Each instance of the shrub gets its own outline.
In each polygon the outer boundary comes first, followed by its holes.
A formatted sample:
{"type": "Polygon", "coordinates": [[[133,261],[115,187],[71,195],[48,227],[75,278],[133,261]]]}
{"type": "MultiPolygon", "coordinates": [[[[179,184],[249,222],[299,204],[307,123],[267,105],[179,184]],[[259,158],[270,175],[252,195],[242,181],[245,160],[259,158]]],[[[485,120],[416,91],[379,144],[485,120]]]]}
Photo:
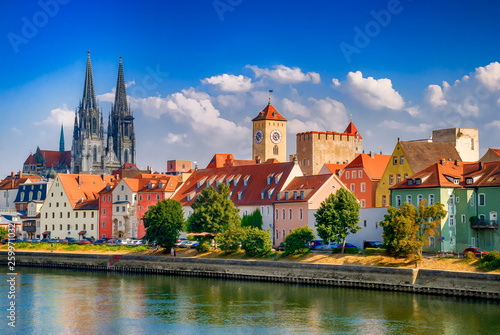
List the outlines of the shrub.
{"type": "Polygon", "coordinates": [[[500,253],[497,251],[492,251],[486,255],[481,258],[480,261],[479,268],[483,270],[488,271],[494,270],[500,268],[500,253]]]}
{"type": "Polygon", "coordinates": [[[304,254],[310,252],[310,243],[314,238],[314,234],[312,230],[308,227],[300,227],[295,229],[287,236],[285,240],[284,247],[285,255],[294,254],[304,254]]]}
{"type": "MultiPolygon", "coordinates": [[[[361,252],[356,248],[344,248],[344,253],[347,254],[357,254],[361,252]]],[[[342,247],[338,247],[336,248],[332,248],[332,253],[336,254],[337,253],[341,253],[342,251],[342,247]]]]}
{"type": "Polygon", "coordinates": [[[210,245],[208,243],[204,242],[205,243],[199,243],[196,247],[197,252],[200,253],[206,252],[210,251],[210,245]]]}
{"type": "Polygon", "coordinates": [[[466,253],[466,259],[475,259],[475,254],[473,252],[469,251],[466,253]]]}
{"type": "Polygon", "coordinates": [[[248,229],[246,235],[242,243],[242,249],[245,250],[245,254],[250,257],[259,256],[264,256],[268,254],[272,251],[271,242],[270,244],[271,236],[268,231],[264,231],[253,227],[248,229]]]}
{"type": "Polygon", "coordinates": [[[235,252],[239,249],[245,236],[246,230],[240,227],[231,227],[230,229],[224,232],[219,234],[215,237],[215,241],[216,241],[219,248],[221,250],[228,254],[235,252]]]}
{"type": "Polygon", "coordinates": [[[367,255],[382,255],[386,253],[386,249],[376,248],[367,248],[364,250],[364,254],[367,255]]]}

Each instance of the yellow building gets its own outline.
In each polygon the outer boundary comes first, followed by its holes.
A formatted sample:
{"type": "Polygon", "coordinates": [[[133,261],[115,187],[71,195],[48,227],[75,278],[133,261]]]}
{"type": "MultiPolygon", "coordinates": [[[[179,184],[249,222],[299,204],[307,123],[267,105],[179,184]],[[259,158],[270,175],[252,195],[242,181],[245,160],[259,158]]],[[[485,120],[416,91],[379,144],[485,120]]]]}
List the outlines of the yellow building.
{"type": "Polygon", "coordinates": [[[253,145],[252,149],[253,159],[264,162],[270,159],[276,159],[280,162],[286,162],[287,155],[286,154],[286,120],[270,103],[252,120],[253,124],[253,145]]]}
{"type": "Polygon", "coordinates": [[[453,161],[462,161],[455,147],[455,143],[447,142],[409,141],[399,141],[399,138],[392,156],[376,189],[376,207],[386,207],[391,205],[390,200],[390,192],[389,188],[412,175],[443,159],[453,161]]]}

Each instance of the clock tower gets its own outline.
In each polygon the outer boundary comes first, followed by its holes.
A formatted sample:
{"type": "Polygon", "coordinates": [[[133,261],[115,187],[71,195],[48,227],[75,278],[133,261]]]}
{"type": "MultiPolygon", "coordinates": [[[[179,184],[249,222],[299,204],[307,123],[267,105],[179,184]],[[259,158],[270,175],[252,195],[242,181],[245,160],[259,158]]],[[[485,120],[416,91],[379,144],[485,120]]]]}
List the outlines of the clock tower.
{"type": "Polygon", "coordinates": [[[286,120],[270,103],[251,121],[253,122],[252,143],[252,159],[260,158],[261,162],[265,162],[269,159],[276,159],[280,162],[287,162],[286,147],[286,120]]]}

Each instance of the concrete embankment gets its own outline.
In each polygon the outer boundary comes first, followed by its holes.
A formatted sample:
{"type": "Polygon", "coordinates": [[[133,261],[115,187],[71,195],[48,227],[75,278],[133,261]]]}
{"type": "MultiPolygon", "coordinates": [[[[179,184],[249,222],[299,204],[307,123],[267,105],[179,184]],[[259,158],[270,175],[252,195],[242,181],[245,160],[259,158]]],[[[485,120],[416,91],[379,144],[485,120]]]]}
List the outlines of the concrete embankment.
{"type": "MultiPolygon", "coordinates": [[[[16,252],[16,266],[63,268],[96,271],[107,271],[208,277],[260,281],[350,287],[380,290],[407,291],[407,292],[481,298],[500,300],[500,275],[496,274],[443,271],[439,270],[340,265],[294,263],[290,262],[256,261],[170,257],[164,257],[141,255],[112,255],[16,252]]],[[[7,264],[7,252],[0,252],[0,264],[7,264]]]]}

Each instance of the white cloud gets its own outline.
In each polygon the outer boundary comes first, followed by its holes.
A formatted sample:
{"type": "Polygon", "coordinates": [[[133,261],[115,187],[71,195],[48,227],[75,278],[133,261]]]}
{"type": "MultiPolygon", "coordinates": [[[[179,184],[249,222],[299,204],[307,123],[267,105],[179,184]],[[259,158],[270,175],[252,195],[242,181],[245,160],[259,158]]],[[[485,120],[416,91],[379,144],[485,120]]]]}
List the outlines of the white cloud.
{"type": "Polygon", "coordinates": [[[442,88],[438,85],[429,85],[427,88],[426,101],[435,107],[445,105],[448,103],[444,98],[444,94],[442,88]]]}
{"type": "Polygon", "coordinates": [[[275,66],[273,70],[262,68],[255,66],[247,65],[246,67],[254,71],[256,78],[263,77],[267,77],[272,79],[280,83],[287,84],[293,84],[303,82],[311,82],[315,84],[319,84],[321,80],[319,73],[313,72],[304,73],[300,68],[296,67],[290,68],[286,66],[282,65],[275,66]]]}
{"type": "Polygon", "coordinates": [[[283,108],[286,113],[291,113],[289,114],[305,117],[310,117],[310,112],[307,107],[298,102],[293,101],[287,98],[283,98],[282,101],[283,108]]]}
{"type": "Polygon", "coordinates": [[[496,128],[500,129],[500,120],[495,120],[485,125],[485,128],[496,128]]]}
{"type": "Polygon", "coordinates": [[[408,107],[404,109],[410,116],[415,117],[420,114],[419,107],[417,106],[411,106],[413,107],[408,107]]]}
{"type": "Polygon", "coordinates": [[[245,77],[242,75],[234,76],[236,75],[221,74],[223,75],[214,76],[200,80],[204,84],[209,84],[213,85],[218,86],[221,91],[228,92],[244,92],[249,90],[253,88],[253,84],[251,78],[245,77]]]}
{"type": "Polygon", "coordinates": [[[187,134],[178,134],[168,133],[167,137],[163,138],[166,143],[172,144],[177,143],[181,143],[187,138],[187,134]]]}
{"type": "Polygon", "coordinates": [[[476,68],[475,78],[487,88],[491,92],[495,91],[500,90],[500,64],[497,62],[493,62],[488,65],[484,67],[480,67],[476,68]]]}
{"type": "Polygon", "coordinates": [[[344,131],[348,121],[346,108],[342,103],[328,97],[323,99],[319,99],[309,98],[308,101],[313,102],[312,106],[308,107],[296,102],[291,101],[286,104],[290,104],[296,111],[304,113],[304,109],[308,111],[307,120],[303,121],[298,119],[291,119],[287,124],[287,132],[291,134],[307,131],[336,131],[340,132],[344,131]]]}
{"type": "Polygon", "coordinates": [[[74,111],[68,109],[64,104],[62,108],[58,108],[51,110],[49,116],[45,120],[34,122],[35,125],[44,125],[57,126],[61,126],[61,122],[68,127],[73,126],[74,122],[75,115],[74,111]]]}
{"type": "Polygon", "coordinates": [[[403,99],[399,93],[393,89],[391,80],[387,78],[377,79],[370,77],[364,78],[360,70],[355,72],[349,72],[347,76],[347,86],[352,96],[366,106],[374,110],[380,110],[385,108],[395,110],[400,110],[404,107],[405,103],[403,99]]]}
{"type": "Polygon", "coordinates": [[[238,96],[234,95],[220,95],[215,98],[215,101],[223,107],[230,107],[233,109],[239,109],[243,107],[244,105],[244,99],[238,96]]]}
{"type": "Polygon", "coordinates": [[[113,89],[112,92],[108,93],[100,94],[102,95],[97,95],[97,99],[100,101],[107,102],[111,102],[113,103],[115,99],[115,89],[113,89]]]}
{"type": "Polygon", "coordinates": [[[417,125],[407,125],[403,123],[392,120],[386,120],[379,124],[380,127],[391,129],[397,129],[405,132],[420,133],[427,133],[431,130],[433,126],[430,124],[421,123],[417,125]]]}
{"type": "Polygon", "coordinates": [[[129,82],[125,84],[126,89],[127,88],[133,85],[135,85],[135,80],[131,80],[133,81],[129,81],[129,82]]]}
{"type": "Polygon", "coordinates": [[[332,78],[332,83],[334,88],[338,87],[342,86],[341,85],[340,81],[336,78],[332,78]]]}

